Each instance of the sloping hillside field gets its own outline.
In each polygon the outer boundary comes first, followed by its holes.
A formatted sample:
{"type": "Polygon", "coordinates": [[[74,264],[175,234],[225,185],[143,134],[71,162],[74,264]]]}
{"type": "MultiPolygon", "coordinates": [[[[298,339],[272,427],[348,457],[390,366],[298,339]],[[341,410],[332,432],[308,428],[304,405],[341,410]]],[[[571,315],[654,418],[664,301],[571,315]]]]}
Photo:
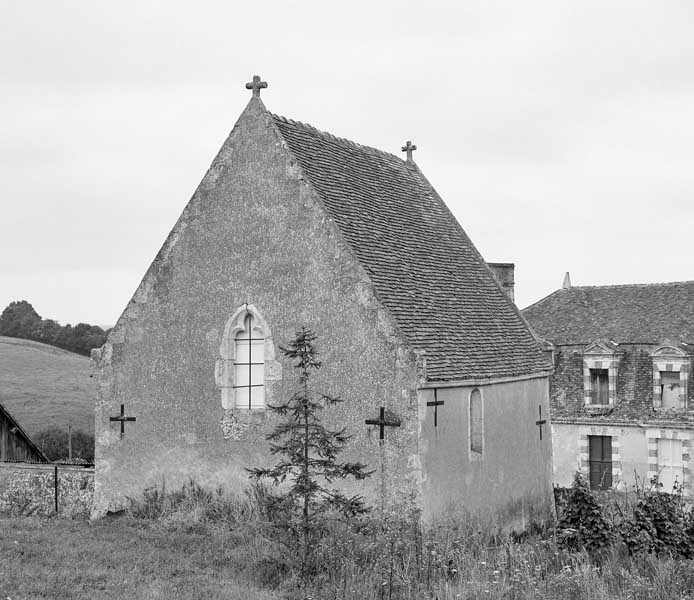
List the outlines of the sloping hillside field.
{"type": "Polygon", "coordinates": [[[90,360],[86,357],[51,346],[27,340],[0,336],[0,402],[17,420],[31,438],[41,430],[54,426],[66,429],[70,423],[74,431],[78,429],[90,434],[94,434],[94,403],[96,391],[94,379],[90,378],[90,360]]]}

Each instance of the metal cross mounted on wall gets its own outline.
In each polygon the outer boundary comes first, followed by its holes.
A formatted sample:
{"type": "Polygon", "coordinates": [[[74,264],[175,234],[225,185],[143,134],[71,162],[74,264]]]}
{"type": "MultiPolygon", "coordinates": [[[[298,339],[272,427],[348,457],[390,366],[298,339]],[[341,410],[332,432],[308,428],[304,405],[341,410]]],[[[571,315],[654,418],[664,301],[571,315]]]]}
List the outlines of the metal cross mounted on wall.
{"type": "Polygon", "coordinates": [[[542,414],[541,405],[538,406],[539,414],[539,420],[534,423],[539,427],[539,439],[542,440],[542,426],[546,424],[547,422],[546,420],[542,418],[542,414]]]}
{"type": "Polygon", "coordinates": [[[124,426],[125,422],[135,422],[137,417],[125,417],[124,404],[120,404],[120,416],[110,417],[108,421],[115,422],[120,422],[120,430],[121,428],[120,434],[121,440],[124,435],[124,426]]]}
{"type": "Polygon", "coordinates": [[[386,426],[391,427],[400,427],[402,421],[398,420],[387,421],[385,418],[385,407],[380,407],[378,419],[369,419],[365,420],[365,424],[370,425],[379,425],[379,440],[382,442],[384,439],[384,429],[386,426]]]}
{"type": "Polygon", "coordinates": [[[439,401],[437,398],[437,388],[434,388],[433,392],[434,392],[434,401],[427,401],[426,404],[428,406],[434,406],[434,427],[437,428],[437,421],[438,405],[445,405],[443,400],[439,401]]]}

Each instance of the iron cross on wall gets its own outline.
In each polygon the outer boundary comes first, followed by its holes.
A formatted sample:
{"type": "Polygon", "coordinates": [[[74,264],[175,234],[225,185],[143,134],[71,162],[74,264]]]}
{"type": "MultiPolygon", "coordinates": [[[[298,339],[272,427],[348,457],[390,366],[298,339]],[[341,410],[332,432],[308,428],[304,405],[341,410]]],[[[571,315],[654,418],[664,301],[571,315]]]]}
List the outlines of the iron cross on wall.
{"type": "Polygon", "coordinates": [[[365,424],[370,425],[379,425],[379,439],[380,443],[383,443],[384,437],[384,429],[386,426],[393,427],[400,427],[401,423],[400,420],[387,421],[385,418],[385,407],[380,407],[378,419],[369,419],[365,420],[365,424]]]}
{"type": "Polygon", "coordinates": [[[434,392],[434,401],[427,401],[426,406],[434,406],[434,427],[437,428],[437,421],[438,405],[445,405],[443,400],[439,401],[437,397],[437,388],[434,388],[433,392],[434,392]]]}
{"type": "Polygon", "coordinates": [[[124,404],[120,404],[120,416],[110,417],[108,421],[115,422],[120,422],[120,437],[123,438],[124,436],[124,426],[125,422],[135,422],[137,417],[125,417],[124,404]]]}

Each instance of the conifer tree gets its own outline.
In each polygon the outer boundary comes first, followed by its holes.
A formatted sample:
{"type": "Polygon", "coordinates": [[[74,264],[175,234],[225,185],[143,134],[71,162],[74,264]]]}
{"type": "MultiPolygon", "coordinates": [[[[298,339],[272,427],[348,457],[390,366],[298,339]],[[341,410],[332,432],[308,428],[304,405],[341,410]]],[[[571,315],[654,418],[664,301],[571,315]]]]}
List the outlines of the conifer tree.
{"type": "Polygon", "coordinates": [[[289,527],[297,531],[302,545],[301,578],[304,584],[308,582],[312,545],[320,529],[319,517],[328,510],[336,510],[350,516],[368,511],[361,495],[347,496],[331,486],[333,481],[352,477],[360,481],[372,473],[364,464],[357,462],[338,462],[338,456],[351,437],[344,428],[333,430],[324,426],[318,415],[322,409],[340,402],[340,398],[316,392],[310,388],[311,375],[322,366],[315,346],[316,334],[303,326],[286,348],[280,347],[284,355],[295,361],[294,367],[298,370],[299,388],[285,404],[267,407],[285,418],[268,436],[271,454],[282,456],[281,460],[271,468],[258,468],[248,469],[251,479],[270,479],[274,485],[290,483],[277,498],[291,511],[289,527]]]}

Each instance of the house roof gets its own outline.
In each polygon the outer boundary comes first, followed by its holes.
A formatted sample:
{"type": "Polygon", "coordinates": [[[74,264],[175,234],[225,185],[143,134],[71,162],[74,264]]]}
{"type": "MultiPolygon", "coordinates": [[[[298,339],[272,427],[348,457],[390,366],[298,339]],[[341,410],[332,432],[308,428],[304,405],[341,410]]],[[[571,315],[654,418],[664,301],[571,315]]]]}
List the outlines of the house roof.
{"type": "Polygon", "coordinates": [[[559,290],[521,311],[538,335],[559,345],[572,345],[587,344],[597,339],[609,339],[619,343],[639,343],[656,344],[665,341],[694,343],[694,281],[666,283],[575,287],[559,290]]]}
{"type": "Polygon", "coordinates": [[[442,200],[417,167],[399,157],[322,132],[308,125],[273,115],[275,125],[313,188],[373,282],[378,297],[392,315],[407,340],[415,350],[424,351],[427,367],[427,379],[431,381],[449,381],[511,377],[547,371],[550,367],[534,336],[515,306],[502,291],[478,251],[442,200]]]}

